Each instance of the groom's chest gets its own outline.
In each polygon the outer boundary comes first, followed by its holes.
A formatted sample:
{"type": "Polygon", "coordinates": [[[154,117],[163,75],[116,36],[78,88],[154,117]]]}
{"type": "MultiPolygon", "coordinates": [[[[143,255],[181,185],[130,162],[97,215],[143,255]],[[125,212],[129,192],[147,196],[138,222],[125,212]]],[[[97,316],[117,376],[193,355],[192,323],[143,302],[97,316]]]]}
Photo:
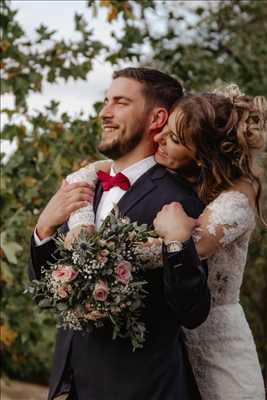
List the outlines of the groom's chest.
{"type": "Polygon", "coordinates": [[[163,206],[173,201],[181,202],[186,210],[187,210],[186,204],[184,204],[185,195],[188,199],[188,191],[175,181],[167,174],[165,169],[156,166],[142,176],[125,192],[120,189],[117,189],[121,192],[113,191],[103,192],[100,182],[97,182],[96,187],[94,201],[94,212],[97,217],[106,217],[108,213],[112,210],[115,204],[117,205],[122,216],[128,216],[131,221],[136,221],[140,223],[152,224],[154,219],[163,206]]]}
{"type": "Polygon", "coordinates": [[[101,191],[101,195],[98,200],[98,204],[96,208],[95,217],[95,224],[97,229],[100,227],[101,223],[108,215],[112,210],[114,207],[114,205],[117,205],[122,197],[124,196],[126,192],[118,187],[113,187],[108,191],[101,191]]]}
{"type": "Polygon", "coordinates": [[[130,193],[124,192],[125,193],[107,192],[103,192],[102,189],[98,189],[98,192],[95,197],[94,204],[94,209],[96,218],[95,222],[97,229],[100,227],[101,223],[114,208],[115,205],[117,205],[121,215],[129,217],[131,221],[135,221],[141,224],[145,223],[150,225],[163,205],[166,204],[165,195],[162,199],[162,194],[157,187],[153,187],[148,184],[142,184],[143,190],[134,187],[130,193]]]}
{"type": "Polygon", "coordinates": [[[151,223],[151,217],[147,219],[151,215],[152,206],[155,201],[155,197],[153,200],[153,193],[156,189],[155,185],[145,181],[133,186],[129,191],[124,191],[119,188],[113,188],[107,192],[103,192],[101,185],[97,182],[94,200],[94,210],[96,218],[95,221],[97,229],[101,224],[101,223],[113,209],[115,205],[117,205],[122,216],[128,216],[132,221],[136,221],[142,223],[151,223]],[[148,221],[144,221],[145,218],[148,221]]]}

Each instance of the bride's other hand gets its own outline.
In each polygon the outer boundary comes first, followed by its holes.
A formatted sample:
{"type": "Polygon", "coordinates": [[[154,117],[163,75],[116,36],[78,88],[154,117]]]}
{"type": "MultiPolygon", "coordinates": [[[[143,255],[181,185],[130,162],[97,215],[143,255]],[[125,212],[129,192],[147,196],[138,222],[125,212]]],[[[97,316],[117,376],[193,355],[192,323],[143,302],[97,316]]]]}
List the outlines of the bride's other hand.
{"type": "Polygon", "coordinates": [[[87,206],[88,202],[92,202],[94,190],[94,186],[92,184],[85,182],[79,182],[70,184],[65,181],[63,181],[62,185],[50,200],[40,215],[36,227],[36,232],[40,240],[44,239],[54,234],[58,226],[62,224],[70,217],[71,213],[82,207],[87,206]]]}
{"type": "Polygon", "coordinates": [[[184,241],[188,240],[191,236],[193,229],[198,225],[198,221],[188,216],[185,212],[181,204],[177,202],[172,202],[171,204],[165,205],[157,215],[153,222],[154,227],[158,235],[163,238],[165,243],[172,241],[184,241]]]}

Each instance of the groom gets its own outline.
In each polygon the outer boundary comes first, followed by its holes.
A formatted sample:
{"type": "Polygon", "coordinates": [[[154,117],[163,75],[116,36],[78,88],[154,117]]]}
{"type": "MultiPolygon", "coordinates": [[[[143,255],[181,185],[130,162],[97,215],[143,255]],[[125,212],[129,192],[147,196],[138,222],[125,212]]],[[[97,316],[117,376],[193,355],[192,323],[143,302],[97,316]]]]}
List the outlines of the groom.
{"type": "MultiPolygon", "coordinates": [[[[128,339],[112,339],[110,326],[99,328],[89,334],[62,329],[58,330],[50,388],[49,400],[53,399],[61,394],[70,392],[68,399],[74,400],[195,400],[200,399],[186,355],[181,334],[181,326],[194,329],[206,319],[209,311],[210,299],[206,276],[200,262],[196,265],[197,256],[190,240],[183,243],[173,243],[165,249],[165,267],[147,271],[146,276],[148,293],[146,307],[143,317],[148,329],[148,335],[143,349],[132,352],[128,339]]],[[[127,68],[114,73],[112,83],[106,95],[104,106],[100,114],[102,129],[99,151],[114,160],[111,176],[122,171],[131,187],[126,191],[116,186],[111,187],[109,191],[103,191],[101,181],[97,183],[94,201],[97,228],[112,209],[114,203],[118,204],[121,213],[140,223],[152,224],[157,213],[164,205],[174,201],[180,202],[187,213],[195,218],[202,212],[202,205],[191,188],[175,175],[155,163],[153,155],[155,151],[154,135],[166,124],[171,107],[182,95],[182,89],[179,82],[167,75],[155,70],[140,68],[127,68]]],[[[71,212],[83,205],[90,195],[88,184],[84,183],[62,185],[40,215],[32,241],[31,253],[30,278],[40,278],[40,267],[52,258],[55,246],[51,236],[67,229],[66,223],[57,230],[68,218],[71,212]]]]}

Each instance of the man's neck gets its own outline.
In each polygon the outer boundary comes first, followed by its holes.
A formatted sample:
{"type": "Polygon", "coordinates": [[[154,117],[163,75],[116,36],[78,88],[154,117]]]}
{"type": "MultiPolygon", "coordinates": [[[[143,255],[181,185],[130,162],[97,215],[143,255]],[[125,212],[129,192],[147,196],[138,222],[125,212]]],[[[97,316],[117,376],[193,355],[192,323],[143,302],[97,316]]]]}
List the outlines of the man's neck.
{"type": "Polygon", "coordinates": [[[134,156],[130,154],[128,154],[116,160],[114,160],[113,167],[116,172],[118,172],[122,171],[136,163],[154,154],[155,153],[151,152],[149,153],[145,153],[138,156],[134,156]]]}
{"type": "Polygon", "coordinates": [[[128,168],[138,162],[150,156],[151,155],[149,155],[142,157],[138,158],[134,158],[129,160],[130,159],[121,159],[114,161],[113,166],[114,170],[117,172],[123,171],[124,170],[128,168]]]}
{"type": "Polygon", "coordinates": [[[144,143],[140,143],[134,150],[128,153],[114,161],[113,166],[116,172],[120,172],[134,164],[150,156],[154,155],[156,149],[154,143],[150,143],[148,144],[144,143]]]}

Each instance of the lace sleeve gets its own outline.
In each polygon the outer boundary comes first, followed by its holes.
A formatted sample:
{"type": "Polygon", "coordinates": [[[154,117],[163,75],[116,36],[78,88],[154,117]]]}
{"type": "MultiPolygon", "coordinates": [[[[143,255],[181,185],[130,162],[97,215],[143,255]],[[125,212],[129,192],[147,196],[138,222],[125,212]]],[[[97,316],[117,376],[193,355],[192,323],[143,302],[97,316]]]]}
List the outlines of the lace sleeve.
{"type": "Polygon", "coordinates": [[[225,246],[234,241],[248,231],[252,231],[255,226],[255,214],[254,210],[250,204],[247,196],[243,193],[236,191],[228,191],[221,194],[211,203],[206,207],[200,218],[200,226],[194,233],[194,237],[198,247],[204,249],[201,252],[201,256],[208,256],[214,253],[217,247],[221,246],[225,246]]]}
{"type": "MultiPolygon", "coordinates": [[[[68,221],[68,225],[70,230],[78,226],[83,225],[94,225],[95,217],[92,204],[88,202],[88,205],[81,208],[73,212],[70,216],[68,221]]],[[[96,179],[96,172],[95,163],[91,163],[83,168],[82,168],[66,177],[66,181],[69,183],[74,183],[83,181],[95,183],[96,179]]]]}

